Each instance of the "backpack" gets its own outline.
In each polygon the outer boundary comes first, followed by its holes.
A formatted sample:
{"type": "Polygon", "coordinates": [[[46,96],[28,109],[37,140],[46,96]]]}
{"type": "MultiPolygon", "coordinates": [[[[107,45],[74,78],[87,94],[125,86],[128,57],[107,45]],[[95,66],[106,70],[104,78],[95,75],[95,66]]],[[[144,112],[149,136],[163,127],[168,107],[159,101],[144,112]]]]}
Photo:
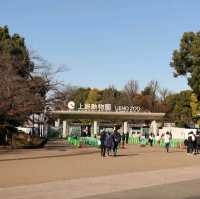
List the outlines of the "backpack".
{"type": "Polygon", "coordinates": [[[118,143],[120,143],[121,139],[121,135],[117,133],[117,134],[114,135],[114,141],[118,143]]]}

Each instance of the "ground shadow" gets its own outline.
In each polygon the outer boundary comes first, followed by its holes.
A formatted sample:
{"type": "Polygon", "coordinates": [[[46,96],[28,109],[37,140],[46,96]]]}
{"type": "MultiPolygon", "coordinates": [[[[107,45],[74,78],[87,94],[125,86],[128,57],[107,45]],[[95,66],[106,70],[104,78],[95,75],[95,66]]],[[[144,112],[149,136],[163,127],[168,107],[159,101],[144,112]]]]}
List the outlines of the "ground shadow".
{"type": "Polygon", "coordinates": [[[126,157],[137,156],[141,154],[137,154],[135,153],[133,154],[119,154],[115,156],[114,155],[110,155],[110,156],[119,157],[126,157]]]}
{"type": "Polygon", "coordinates": [[[100,152],[94,151],[90,152],[85,152],[73,154],[69,154],[55,155],[44,156],[32,157],[28,157],[14,158],[6,159],[6,158],[4,159],[0,159],[0,162],[12,161],[21,160],[36,159],[44,159],[63,157],[70,157],[82,155],[86,155],[98,153],[100,152]]]}

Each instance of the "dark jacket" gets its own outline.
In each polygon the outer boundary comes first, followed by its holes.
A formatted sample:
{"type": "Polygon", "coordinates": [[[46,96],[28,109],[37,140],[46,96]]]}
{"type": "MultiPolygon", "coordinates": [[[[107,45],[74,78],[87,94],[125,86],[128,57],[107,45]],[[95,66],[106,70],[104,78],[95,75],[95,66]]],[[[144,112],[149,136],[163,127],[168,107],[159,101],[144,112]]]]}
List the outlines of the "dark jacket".
{"type": "Polygon", "coordinates": [[[121,141],[121,136],[119,132],[114,132],[113,135],[113,140],[115,144],[119,144],[121,141]]]}
{"type": "Polygon", "coordinates": [[[100,136],[101,145],[105,145],[106,136],[106,132],[104,131],[103,131],[100,136]]]}
{"type": "Polygon", "coordinates": [[[196,138],[196,144],[199,145],[200,145],[200,135],[197,135],[196,138]]]}
{"type": "Polygon", "coordinates": [[[123,133],[121,137],[122,141],[125,141],[126,137],[124,133],[123,133]]]}
{"type": "Polygon", "coordinates": [[[113,148],[113,139],[112,135],[107,134],[106,137],[105,142],[105,146],[108,148],[113,148]]]}

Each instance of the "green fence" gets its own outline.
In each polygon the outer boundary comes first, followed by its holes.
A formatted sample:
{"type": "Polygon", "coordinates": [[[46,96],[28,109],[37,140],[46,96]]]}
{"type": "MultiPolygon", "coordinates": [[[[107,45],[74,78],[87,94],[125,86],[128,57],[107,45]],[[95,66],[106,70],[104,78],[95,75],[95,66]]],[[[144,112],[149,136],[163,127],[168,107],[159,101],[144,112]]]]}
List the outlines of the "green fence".
{"type": "Polygon", "coordinates": [[[80,139],[77,137],[73,137],[69,136],[67,139],[69,144],[71,144],[78,147],[80,146],[80,139]]]}
{"type": "Polygon", "coordinates": [[[80,142],[83,144],[88,145],[94,147],[98,147],[99,145],[98,139],[91,137],[80,137],[80,142]]]}
{"type": "MultiPolygon", "coordinates": [[[[81,145],[88,145],[92,147],[98,147],[100,144],[99,140],[95,138],[91,137],[75,137],[69,136],[67,139],[69,144],[71,144],[78,147],[81,147],[81,145]]],[[[148,139],[144,138],[134,137],[130,137],[129,140],[129,144],[137,144],[144,145],[148,144],[148,139]]],[[[177,148],[181,146],[179,145],[183,145],[184,141],[185,140],[179,139],[172,139],[170,142],[170,147],[173,148],[177,148]]],[[[165,147],[165,144],[163,139],[162,138],[158,144],[154,138],[153,140],[153,145],[160,145],[160,147],[165,147]]]]}
{"type": "Polygon", "coordinates": [[[81,145],[88,145],[94,147],[98,147],[99,145],[99,143],[97,139],[92,137],[72,137],[70,136],[66,139],[68,139],[68,143],[76,146],[81,147],[81,145]]]}
{"type": "MultiPolygon", "coordinates": [[[[182,145],[184,144],[184,140],[182,139],[172,139],[170,142],[170,147],[173,148],[178,148],[182,145]]],[[[160,144],[161,147],[165,147],[165,144],[163,139],[161,139],[160,144]]]]}
{"type": "MultiPolygon", "coordinates": [[[[148,139],[144,138],[134,137],[130,137],[129,140],[129,144],[140,144],[144,145],[148,144],[148,139]]],[[[173,148],[177,148],[184,143],[184,140],[182,139],[172,139],[170,142],[170,147],[173,148]]],[[[158,144],[162,147],[165,147],[165,144],[163,139],[161,139],[159,143],[157,143],[156,139],[153,139],[153,145],[157,145],[158,144]]]]}

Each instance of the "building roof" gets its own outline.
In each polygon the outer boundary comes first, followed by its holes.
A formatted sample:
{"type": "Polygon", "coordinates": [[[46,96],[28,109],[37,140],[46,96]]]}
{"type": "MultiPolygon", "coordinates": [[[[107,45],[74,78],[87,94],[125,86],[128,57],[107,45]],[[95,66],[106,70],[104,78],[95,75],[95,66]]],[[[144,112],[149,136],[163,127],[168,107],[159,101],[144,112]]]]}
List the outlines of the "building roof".
{"type": "Polygon", "coordinates": [[[52,111],[52,114],[61,119],[81,119],[100,120],[162,120],[165,115],[165,113],[160,113],[142,112],[104,112],[86,111],[52,111]]]}

